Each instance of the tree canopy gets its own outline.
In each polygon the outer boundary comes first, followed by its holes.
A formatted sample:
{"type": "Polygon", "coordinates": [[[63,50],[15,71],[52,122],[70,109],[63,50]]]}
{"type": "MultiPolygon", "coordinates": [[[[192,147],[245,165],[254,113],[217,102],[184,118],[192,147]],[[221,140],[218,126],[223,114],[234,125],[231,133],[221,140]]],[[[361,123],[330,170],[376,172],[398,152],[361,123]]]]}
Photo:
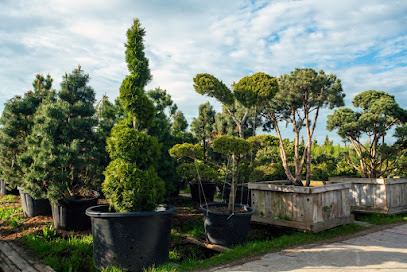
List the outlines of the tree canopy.
{"type": "Polygon", "coordinates": [[[332,108],[345,105],[343,101],[344,96],[340,80],[333,74],[327,75],[322,71],[318,72],[309,68],[297,68],[289,74],[283,75],[278,79],[278,84],[279,90],[273,99],[263,100],[263,111],[262,115],[268,120],[267,126],[274,129],[280,141],[280,154],[287,177],[293,184],[302,185],[301,178],[303,168],[306,164],[306,185],[309,186],[311,175],[311,156],[312,140],[320,110],[325,107],[332,108]],[[294,143],[295,154],[294,161],[295,169],[293,174],[290,169],[287,160],[287,156],[279,126],[279,121],[284,121],[292,125],[295,136],[294,143]],[[300,132],[304,126],[306,127],[307,143],[302,155],[300,153],[300,132]]]}
{"type": "Polygon", "coordinates": [[[269,100],[274,96],[277,91],[277,83],[276,79],[264,73],[260,72],[243,78],[236,84],[233,84],[233,90],[229,89],[224,83],[208,73],[199,74],[193,79],[195,91],[200,94],[216,98],[224,107],[238,127],[239,133],[239,137],[245,138],[244,131],[243,129],[249,117],[250,109],[256,107],[263,100],[269,100]],[[239,120],[233,110],[236,101],[237,101],[246,108],[243,116],[239,120]]]}
{"type": "MultiPolygon", "coordinates": [[[[388,175],[392,171],[398,167],[400,167],[399,160],[406,150],[402,145],[402,141],[391,146],[385,142],[385,137],[390,129],[397,125],[401,125],[405,119],[407,115],[406,111],[399,106],[392,95],[381,91],[369,90],[361,93],[355,96],[352,102],[354,107],[359,108],[359,111],[355,111],[349,108],[342,108],[337,110],[332,114],[328,116],[327,129],[331,131],[337,128],[337,133],[345,140],[351,142],[360,162],[355,162],[348,156],[347,161],[351,165],[365,177],[370,177],[374,178],[388,175]]],[[[395,136],[401,139],[403,136],[402,130],[398,130],[395,136]]]]}

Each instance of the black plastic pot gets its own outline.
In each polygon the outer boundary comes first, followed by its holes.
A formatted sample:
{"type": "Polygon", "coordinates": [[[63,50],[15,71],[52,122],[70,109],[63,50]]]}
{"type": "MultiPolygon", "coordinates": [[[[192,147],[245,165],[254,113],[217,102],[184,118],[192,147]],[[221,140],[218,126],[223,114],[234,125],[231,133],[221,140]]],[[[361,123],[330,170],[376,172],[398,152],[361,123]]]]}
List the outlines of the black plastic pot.
{"type": "Polygon", "coordinates": [[[9,189],[8,191],[6,184],[4,180],[0,179],[0,195],[2,196],[11,194],[9,195],[19,195],[19,192],[17,188],[14,189],[10,191],[9,189]]]}
{"type": "Polygon", "coordinates": [[[96,193],[96,197],[89,199],[83,199],[64,201],[60,201],[56,204],[52,205],[52,213],[55,229],[71,230],[86,230],[91,228],[91,221],[89,217],[85,213],[88,208],[97,205],[99,194],[96,193]]]}
{"type": "Polygon", "coordinates": [[[29,194],[24,191],[24,188],[20,187],[18,187],[19,192],[22,204],[24,216],[27,217],[33,217],[41,215],[50,216],[51,214],[51,206],[48,200],[46,199],[37,199],[32,198],[29,194]]]}
{"type": "Polygon", "coordinates": [[[209,243],[228,247],[245,243],[250,224],[251,217],[254,211],[252,208],[246,205],[235,204],[235,208],[244,208],[246,212],[232,214],[225,212],[221,212],[211,211],[211,208],[220,207],[227,207],[228,204],[211,203],[213,204],[201,205],[201,209],[204,213],[204,224],[207,240],[209,243]]]}
{"type": "Polygon", "coordinates": [[[170,197],[175,197],[179,196],[179,193],[182,188],[184,184],[182,180],[180,180],[176,183],[176,187],[174,191],[169,194],[170,197]]]}
{"type": "MultiPolygon", "coordinates": [[[[249,207],[251,203],[251,199],[250,190],[246,187],[244,187],[242,188],[240,185],[237,189],[235,196],[235,204],[242,204],[249,205],[249,207]]],[[[225,185],[223,189],[223,185],[220,189],[220,195],[224,194],[224,197],[223,197],[228,204],[229,200],[229,199],[231,188],[229,185],[225,185]]]]}
{"type": "Polygon", "coordinates": [[[0,195],[2,196],[6,195],[6,188],[5,181],[1,179],[0,180],[0,195]]]}
{"type": "Polygon", "coordinates": [[[205,198],[207,202],[213,202],[215,193],[216,191],[216,184],[211,182],[201,183],[195,183],[189,182],[189,185],[191,193],[192,200],[195,202],[201,203],[205,203],[205,198]]]}
{"type": "Polygon", "coordinates": [[[176,211],[175,207],[167,205],[163,205],[161,211],[123,213],[109,212],[109,205],[101,205],[87,209],[86,214],[91,218],[93,239],[94,257],[94,263],[96,268],[101,269],[110,266],[116,266],[129,271],[140,271],[144,268],[161,264],[167,261],[169,257],[169,252],[172,214],[176,211]]]}

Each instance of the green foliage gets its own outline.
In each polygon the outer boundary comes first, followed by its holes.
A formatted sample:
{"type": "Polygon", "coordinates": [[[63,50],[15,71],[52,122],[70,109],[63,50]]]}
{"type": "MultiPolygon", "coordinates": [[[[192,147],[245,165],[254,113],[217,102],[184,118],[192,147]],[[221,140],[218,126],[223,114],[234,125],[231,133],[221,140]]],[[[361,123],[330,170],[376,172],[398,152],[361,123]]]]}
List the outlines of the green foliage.
{"type": "Polygon", "coordinates": [[[22,208],[6,207],[1,207],[0,210],[0,220],[2,220],[7,221],[12,219],[17,216],[23,212],[22,208]]]}
{"type": "Polygon", "coordinates": [[[165,193],[165,186],[163,181],[157,174],[155,166],[160,157],[160,145],[157,139],[138,130],[148,129],[152,125],[156,112],[154,104],[144,92],[144,88],[151,78],[148,61],[144,54],[144,47],[143,40],[145,33],[138,19],[135,19],[131,28],[127,30],[126,59],[130,73],[123,81],[121,86],[119,103],[126,111],[125,119],[112,129],[111,135],[107,141],[107,147],[111,160],[104,173],[105,179],[102,185],[102,189],[107,199],[116,212],[153,211],[163,200],[165,193]],[[128,122],[131,117],[134,127],[129,129],[128,122]]]}
{"type": "Polygon", "coordinates": [[[116,159],[111,161],[105,172],[105,180],[103,184],[103,191],[104,195],[116,212],[121,212],[152,211],[164,200],[163,197],[165,193],[165,185],[161,178],[159,178],[153,166],[143,170],[139,169],[137,164],[121,159],[116,159]]]}
{"type": "Polygon", "coordinates": [[[254,105],[258,105],[260,101],[265,100],[270,100],[274,97],[278,90],[277,79],[265,73],[260,72],[254,74],[251,76],[247,76],[241,79],[234,87],[234,94],[237,100],[243,105],[248,108],[252,107],[254,105]]]}
{"type": "Polygon", "coordinates": [[[318,72],[309,68],[297,68],[288,75],[281,76],[278,80],[279,90],[273,99],[263,100],[262,104],[264,108],[263,115],[268,121],[265,125],[265,128],[274,128],[277,133],[277,137],[282,138],[279,127],[279,122],[285,121],[289,124],[292,124],[295,135],[294,146],[294,174],[292,171],[288,162],[285,148],[283,143],[280,143],[281,158],[287,177],[293,184],[302,185],[301,178],[304,165],[306,166],[306,185],[309,186],[311,175],[311,158],[312,140],[320,110],[325,107],[332,108],[344,105],[344,96],[340,80],[333,74],[327,75],[322,71],[318,72]],[[303,127],[306,127],[307,141],[305,147],[305,152],[301,153],[299,137],[303,127]]]}
{"type": "Polygon", "coordinates": [[[386,93],[372,90],[368,90],[355,96],[353,102],[354,106],[360,108],[360,112],[347,108],[338,109],[332,114],[328,116],[327,129],[332,130],[337,129],[337,132],[343,139],[352,143],[354,151],[358,159],[356,161],[351,158],[349,154],[346,157],[346,161],[364,177],[376,178],[381,176],[386,177],[390,175],[395,169],[402,168],[403,164],[400,164],[400,159],[405,152],[406,147],[403,143],[403,130],[397,130],[395,135],[399,140],[393,145],[387,145],[384,140],[387,133],[392,127],[401,123],[405,118],[407,112],[399,107],[393,96],[386,93]],[[364,142],[367,137],[369,142],[364,142]]]}
{"type": "Polygon", "coordinates": [[[126,57],[126,62],[131,75],[135,76],[136,82],[138,82],[138,86],[143,87],[147,85],[147,84],[152,78],[149,67],[149,61],[145,56],[144,49],[145,49],[143,40],[146,32],[144,28],[142,28],[139,19],[134,19],[133,24],[127,31],[127,41],[125,44],[126,49],[125,53],[126,57]]]}
{"type": "Polygon", "coordinates": [[[121,159],[127,162],[131,162],[136,164],[139,169],[147,169],[151,166],[155,166],[159,158],[161,145],[159,144],[157,139],[146,134],[119,124],[112,129],[111,136],[107,140],[107,149],[112,160],[121,159]]]}
{"type": "Polygon", "coordinates": [[[19,215],[16,216],[12,218],[11,219],[9,223],[12,227],[16,229],[25,224],[25,222],[23,218],[19,215]]]}
{"type": "MultiPolygon", "coordinates": [[[[233,92],[222,82],[215,77],[209,74],[198,74],[194,79],[194,87],[196,92],[202,95],[207,95],[215,98],[223,104],[224,114],[229,115],[237,128],[239,137],[245,138],[245,132],[244,130],[248,124],[249,114],[252,108],[254,108],[253,127],[252,131],[256,130],[255,121],[260,113],[256,111],[257,106],[260,106],[261,100],[267,99],[268,100],[272,98],[277,91],[276,79],[264,73],[257,73],[253,75],[243,78],[238,84],[234,84],[233,88],[233,92]],[[238,117],[239,109],[242,114],[242,115],[238,117]]],[[[229,120],[221,114],[216,121],[216,125],[218,133],[223,131],[225,128],[229,129],[228,126],[224,126],[229,120]]],[[[227,134],[231,135],[231,130],[227,134]]]]}
{"type": "Polygon", "coordinates": [[[246,154],[251,151],[251,146],[249,142],[243,139],[236,137],[228,135],[222,135],[224,136],[220,136],[214,140],[213,145],[214,151],[220,153],[228,155],[241,155],[246,154]]]}
{"type": "Polygon", "coordinates": [[[196,92],[202,95],[207,95],[211,97],[215,98],[221,102],[222,104],[231,105],[234,103],[235,99],[231,90],[221,81],[220,81],[215,77],[211,75],[206,73],[198,74],[193,79],[194,83],[194,87],[196,92]]]}
{"type": "Polygon", "coordinates": [[[158,88],[147,92],[147,96],[153,102],[156,109],[156,117],[153,126],[148,129],[148,134],[157,138],[161,146],[161,155],[156,168],[159,176],[164,180],[168,196],[177,191],[177,188],[180,178],[175,170],[177,165],[176,159],[169,155],[168,150],[174,145],[178,143],[187,142],[191,141],[190,133],[185,131],[188,125],[182,112],[178,110],[177,105],[173,102],[171,97],[166,90],[158,88]]]}
{"type": "Polygon", "coordinates": [[[123,106],[129,116],[132,116],[135,121],[135,125],[137,129],[143,129],[147,128],[151,126],[155,116],[155,110],[153,102],[150,100],[148,98],[144,92],[144,85],[138,80],[141,80],[138,75],[129,75],[124,79],[120,88],[120,98],[123,106]]]}
{"type": "Polygon", "coordinates": [[[192,159],[203,158],[203,150],[201,145],[199,144],[184,143],[182,144],[177,144],[170,149],[169,152],[170,155],[175,158],[190,158],[192,159]]]}
{"type": "Polygon", "coordinates": [[[25,190],[34,198],[49,198],[52,202],[74,198],[78,195],[89,194],[90,190],[100,184],[102,177],[101,153],[98,148],[99,140],[92,128],[96,125],[97,121],[93,118],[95,113],[93,105],[95,101],[95,95],[93,89],[87,85],[89,76],[82,71],[80,66],[70,74],[63,77],[57,100],[41,104],[37,111],[33,121],[34,124],[31,135],[26,139],[27,149],[21,158],[26,176],[25,190]]]}
{"type": "Polygon", "coordinates": [[[13,189],[17,186],[23,186],[24,176],[23,166],[20,162],[20,158],[27,148],[26,139],[31,133],[32,128],[34,124],[33,119],[35,113],[40,104],[44,101],[52,100],[56,92],[51,89],[53,79],[48,74],[47,78],[42,75],[38,74],[33,82],[34,91],[29,91],[25,93],[24,97],[17,96],[11,99],[6,103],[0,119],[0,155],[2,159],[0,161],[0,171],[7,184],[9,189],[13,189]]]}
{"type": "Polygon", "coordinates": [[[44,238],[48,239],[48,240],[55,237],[57,233],[56,232],[53,224],[49,224],[49,225],[45,227],[42,229],[44,238]]]}
{"type": "Polygon", "coordinates": [[[204,146],[208,144],[208,141],[212,141],[214,137],[213,126],[215,122],[215,117],[216,113],[212,106],[208,101],[206,103],[199,105],[199,113],[197,118],[193,118],[191,125],[191,131],[198,140],[202,142],[204,146]]]}
{"type": "Polygon", "coordinates": [[[201,162],[196,162],[198,163],[186,163],[180,164],[177,168],[177,172],[183,179],[183,180],[191,182],[217,182],[219,179],[220,175],[218,171],[214,168],[208,165],[201,162]]]}

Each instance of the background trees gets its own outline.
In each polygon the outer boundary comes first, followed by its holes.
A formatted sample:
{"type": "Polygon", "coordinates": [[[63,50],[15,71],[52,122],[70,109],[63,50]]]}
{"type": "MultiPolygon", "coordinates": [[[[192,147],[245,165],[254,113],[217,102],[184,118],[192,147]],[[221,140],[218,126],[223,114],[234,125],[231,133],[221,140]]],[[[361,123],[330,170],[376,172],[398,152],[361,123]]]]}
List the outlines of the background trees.
{"type": "MultiPolygon", "coordinates": [[[[368,90],[355,96],[352,102],[355,107],[360,109],[359,113],[349,108],[342,108],[337,110],[332,114],[328,116],[327,129],[332,130],[337,129],[338,134],[347,141],[351,142],[355,152],[356,152],[359,162],[354,161],[348,153],[346,159],[349,164],[361,173],[362,177],[368,177],[375,178],[388,175],[394,170],[401,166],[399,163],[405,154],[404,135],[402,127],[397,131],[396,136],[400,140],[393,145],[388,145],[385,141],[385,137],[388,131],[394,126],[400,124],[406,120],[407,112],[400,108],[393,96],[386,93],[373,90],[368,90]]],[[[404,161],[402,165],[407,165],[404,161]]]]}
{"type": "Polygon", "coordinates": [[[159,177],[164,180],[167,193],[167,195],[171,195],[177,191],[180,177],[176,170],[177,164],[176,160],[168,154],[168,150],[175,144],[186,142],[194,142],[192,135],[188,132],[186,132],[187,122],[183,114],[166,91],[159,88],[148,91],[146,94],[153,103],[156,110],[155,119],[152,125],[148,130],[148,134],[157,138],[158,141],[161,145],[161,156],[157,164],[157,170],[159,177]]]}

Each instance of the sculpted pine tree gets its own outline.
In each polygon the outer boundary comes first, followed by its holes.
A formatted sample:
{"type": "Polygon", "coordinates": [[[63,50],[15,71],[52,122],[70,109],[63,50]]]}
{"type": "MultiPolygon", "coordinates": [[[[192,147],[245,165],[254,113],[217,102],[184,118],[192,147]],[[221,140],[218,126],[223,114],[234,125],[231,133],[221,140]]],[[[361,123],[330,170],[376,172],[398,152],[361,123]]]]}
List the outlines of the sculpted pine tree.
{"type": "Polygon", "coordinates": [[[43,101],[52,100],[55,93],[51,88],[53,79],[48,74],[45,78],[43,75],[37,74],[33,84],[34,91],[28,91],[23,97],[17,96],[13,98],[6,103],[0,119],[0,125],[2,126],[0,130],[0,155],[2,159],[0,161],[0,170],[10,189],[14,188],[17,186],[23,186],[24,176],[23,167],[20,160],[22,155],[27,150],[26,139],[31,133],[33,125],[33,120],[36,110],[43,101]]]}
{"type": "Polygon", "coordinates": [[[369,90],[356,95],[352,102],[355,107],[362,109],[359,111],[354,111],[349,108],[343,108],[336,110],[333,114],[328,116],[327,129],[332,130],[337,129],[338,135],[351,143],[359,159],[359,163],[353,162],[348,153],[347,160],[348,164],[355,168],[364,177],[369,178],[385,177],[395,169],[403,167],[406,163],[400,165],[399,160],[405,155],[406,147],[401,139],[404,134],[400,126],[396,134],[400,141],[393,145],[386,144],[385,137],[388,131],[393,127],[401,124],[405,122],[407,114],[396,102],[393,96],[383,92],[373,90],[369,90]]]}
{"type": "Polygon", "coordinates": [[[264,108],[262,115],[269,121],[269,125],[275,130],[280,142],[280,154],[286,175],[291,182],[296,185],[302,186],[301,175],[305,164],[306,166],[306,186],[310,186],[311,170],[311,156],[312,140],[321,108],[327,107],[332,108],[345,105],[343,101],[344,96],[340,80],[333,74],[327,75],[322,71],[318,73],[312,69],[305,68],[303,69],[297,69],[291,72],[290,75],[283,75],[278,79],[279,90],[274,99],[264,100],[263,106],[264,108]],[[293,174],[289,166],[286,151],[279,126],[279,121],[285,121],[292,124],[295,136],[294,143],[294,160],[295,170],[293,174]],[[300,151],[300,133],[305,124],[307,139],[305,148],[301,156],[300,151]]]}
{"type": "Polygon", "coordinates": [[[240,138],[245,138],[244,131],[244,127],[249,117],[250,110],[260,105],[262,100],[269,100],[274,96],[277,91],[277,83],[276,79],[264,73],[258,73],[242,78],[238,83],[233,85],[233,91],[215,77],[209,74],[203,73],[205,74],[199,74],[193,79],[195,91],[200,94],[216,98],[223,106],[232,118],[238,128],[240,138]],[[246,108],[243,115],[239,120],[233,109],[237,101],[246,108]]]}
{"type": "Polygon", "coordinates": [[[124,120],[114,127],[110,136],[107,141],[107,146],[111,161],[105,171],[105,180],[102,186],[104,194],[116,212],[152,211],[164,200],[165,186],[163,181],[157,174],[155,167],[160,157],[160,145],[155,137],[150,136],[142,131],[147,129],[152,125],[156,110],[153,103],[144,92],[144,88],[152,77],[148,65],[148,59],[145,57],[143,39],[146,31],[141,27],[139,19],[135,19],[131,28],[127,30],[126,61],[130,74],[124,79],[120,88],[120,100],[127,115],[131,119],[132,127],[128,127],[129,120],[124,120]]]}
{"type": "Polygon", "coordinates": [[[95,146],[96,138],[92,128],[96,126],[97,121],[94,117],[95,111],[93,105],[95,101],[94,89],[88,85],[89,77],[79,66],[70,74],[66,74],[63,78],[57,100],[41,104],[36,113],[34,120],[34,124],[31,135],[27,139],[27,150],[23,157],[26,167],[26,183],[25,188],[28,193],[35,198],[47,198],[54,203],[60,200],[67,200],[90,194],[90,189],[100,183],[101,173],[98,150],[95,146]]]}

